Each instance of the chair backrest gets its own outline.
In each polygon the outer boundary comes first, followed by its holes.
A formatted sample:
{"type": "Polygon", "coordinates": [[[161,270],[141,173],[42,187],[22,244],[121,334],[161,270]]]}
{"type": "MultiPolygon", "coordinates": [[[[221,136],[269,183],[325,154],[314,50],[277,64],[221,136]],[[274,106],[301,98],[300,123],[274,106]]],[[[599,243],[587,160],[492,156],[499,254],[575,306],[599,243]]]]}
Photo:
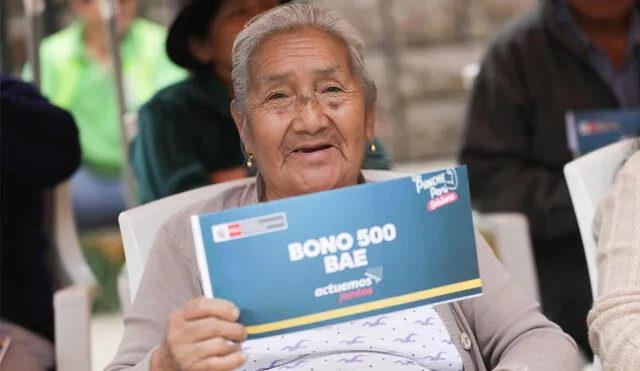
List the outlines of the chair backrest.
{"type": "Polygon", "coordinates": [[[596,246],[593,234],[593,220],[600,201],[612,187],[615,177],[623,162],[629,156],[634,144],[633,138],[615,143],[592,152],[576,159],[565,165],[564,172],[581,235],[588,267],[593,298],[597,296],[597,279],[596,246]]]}
{"type": "MultiPolygon", "coordinates": [[[[474,223],[476,228],[484,234],[490,235],[494,242],[494,251],[502,263],[527,297],[535,301],[540,301],[538,280],[533,255],[532,244],[530,238],[527,217],[519,213],[482,213],[474,212],[474,223]]],[[[409,173],[392,171],[368,170],[364,173],[374,175],[380,180],[389,180],[410,175],[409,173]]]]}
{"type": "Polygon", "coordinates": [[[140,281],[148,254],[159,228],[175,213],[186,207],[211,197],[232,187],[250,182],[252,178],[246,178],[233,181],[211,185],[188,191],[168,197],[122,212],[119,216],[119,223],[124,245],[129,288],[129,300],[133,299],[140,281]]]}
{"type": "Polygon", "coordinates": [[[475,212],[474,217],[474,222],[477,228],[487,240],[496,255],[526,296],[533,301],[540,302],[539,287],[538,279],[530,236],[528,221],[525,215],[520,213],[506,212],[484,213],[475,212]]]}

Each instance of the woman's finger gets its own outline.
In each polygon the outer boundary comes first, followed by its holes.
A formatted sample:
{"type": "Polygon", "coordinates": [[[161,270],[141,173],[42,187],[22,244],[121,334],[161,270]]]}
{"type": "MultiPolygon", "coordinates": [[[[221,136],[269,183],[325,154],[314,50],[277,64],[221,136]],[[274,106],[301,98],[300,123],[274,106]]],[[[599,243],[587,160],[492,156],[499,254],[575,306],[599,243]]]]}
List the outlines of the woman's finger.
{"type": "Polygon", "coordinates": [[[185,321],[189,321],[209,317],[213,317],[223,319],[227,321],[234,322],[238,320],[240,312],[238,308],[232,303],[226,300],[220,299],[212,299],[204,297],[199,297],[201,298],[194,299],[187,303],[182,309],[182,315],[185,321]]]}
{"type": "Polygon", "coordinates": [[[221,338],[213,338],[198,342],[191,346],[190,357],[197,360],[204,360],[211,357],[219,357],[228,355],[240,351],[241,349],[240,345],[221,338]]]}
{"type": "Polygon", "coordinates": [[[238,342],[246,340],[247,335],[244,326],[236,322],[230,322],[216,318],[206,318],[192,321],[186,322],[181,330],[182,334],[184,334],[184,338],[188,338],[188,342],[194,342],[203,341],[214,338],[219,337],[238,342]]]}
{"type": "Polygon", "coordinates": [[[222,356],[218,356],[210,357],[194,365],[194,370],[199,371],[228,371],[233,370],[241,366],[246,362],[248,358],[246,354],[240,351],[238,351],[233,353],[222,356]]]}

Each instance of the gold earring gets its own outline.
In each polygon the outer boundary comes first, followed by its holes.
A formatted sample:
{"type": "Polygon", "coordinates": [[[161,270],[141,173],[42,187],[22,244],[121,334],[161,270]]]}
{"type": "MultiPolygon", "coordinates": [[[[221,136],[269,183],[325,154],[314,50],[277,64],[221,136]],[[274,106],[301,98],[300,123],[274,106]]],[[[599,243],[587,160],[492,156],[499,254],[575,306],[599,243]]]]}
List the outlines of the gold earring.
{"type": "Polygon", "coordinates": [[[377,149],[375,143],[371,142],[370,144],[370,148],[369,148],[371,152],[376,152],[377,149]]]}
{"type": "Polygon", "coordinates": [[[246,166],[249,168],[251,168],[253,166],[254,156],[253,154],[248,154],[248,158],[246,162],[246,166]]]}

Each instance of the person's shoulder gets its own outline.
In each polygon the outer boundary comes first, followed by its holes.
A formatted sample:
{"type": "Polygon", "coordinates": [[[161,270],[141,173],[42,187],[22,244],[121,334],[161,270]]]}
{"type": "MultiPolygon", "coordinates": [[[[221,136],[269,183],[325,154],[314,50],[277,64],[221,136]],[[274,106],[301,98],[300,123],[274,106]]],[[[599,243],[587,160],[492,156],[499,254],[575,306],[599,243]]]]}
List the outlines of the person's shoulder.
{"type": "Polygon", "coordinates": [[[22,86],[29,85],[29,83],[25,82],[25,81],[12,76],[7,74],[0,74],[0,86],[2,89],[1,88],[0,92],[3,93],[7,92],[11,87],[16,86],[22,86]]]}
{"type": "Polygon", "coordinates": [[[153,111],[155,112],[160,110],[164,111],[174,109],[176,105],[185,98],[185,94],[189,87],[190,83],[188,77],[187,79],[174,83],[158,91],[154,96],[141,106],[140,111],[153,111]]]}
{"type": "Polygon", "coordinates": [[[498,54],[503,54],[508,53],[516,49],[528,48],[532,47],[532,43],[536,43],[540,40],[541,36],[545,34],[544,5],[538,5],[507,21],[495,34],[490,40],[487,55],[498,54]]]}
{"type": "Polygon", "coordinates": [[[636,148],[634,153],[628,158],[621,171],[623,173],[632,175],[640,179],[640,139],[638,139],[638,143],[636,144],[636,148]]]}
{"type": "Polygon", "coordinates": [[[147,32],[151,34],[156,35],[165,36],[168,30],[164,26],[147,19],[141,18],[135,18],[132,23],[132,27],[133,27],[141,31],[147,32]]]}
{"type": "Polygon", "coordinates": [[[143,18],[137,18],[131,23],[131,28],[136,35],[144,40],[145,43],[152,42],[150,43],[164,45],[167,34],[167,30],[164,26],[143,18]]]}
{"type": "Polygon", "coordinates": [[[79,24],[74,23],[69,26],[43,39],[40,45],[40,51],[43,57],[43,61],[47,62],[53,58],[57,60],[65,57],[73,55],[73,50],[78,47],[77,43],[81,40],[77,37],[79,24]]]}
{"type": "Polygon", "coordinates": [[[367,183],[372,183],[385,181],[395,179],[411,176],[408,174],[391,170],[367,169],[362,170],[362,174],[364,178],[367,183]]]}

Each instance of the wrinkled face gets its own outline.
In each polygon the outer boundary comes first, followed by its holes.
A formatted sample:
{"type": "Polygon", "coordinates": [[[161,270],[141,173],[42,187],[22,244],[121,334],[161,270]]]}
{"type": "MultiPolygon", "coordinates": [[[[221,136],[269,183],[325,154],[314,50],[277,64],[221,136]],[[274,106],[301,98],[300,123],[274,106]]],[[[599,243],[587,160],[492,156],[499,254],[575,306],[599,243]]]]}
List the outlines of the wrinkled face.
{"type": "Polygon", "coordinates": [[[636,0],[569,0],[572,7],[575,11],[589,18],[600,20],[609,20],[618,19],[627,13],[636,0]]]}
{"type": "MultiPolygon", "coordinates": [[[[89,25],[100,25],[105,24],[102,15],[101,17],[100,4],[101,0],[72,0],[72,7],[77,16],[81,18],[89,25]]],[[[117,19],[118,29],[121,35],[128,29],[136,15],[139,3],[139,0],[117,0],[117,19]]]]}
{"type": "Polygon", "coordinates": [[[374,137],[374,108],[367,106],[362,84],[352,69],[347,49],[342,42],[323,32],[311,28],[290,33],[278,34],[264,40],[252,60],[250,67],[250,80],[243,114],[231,109],[248,152],[253,154],[265,182],[267,199],[276,199],[332,189],[356,184],[364,157],[365,143],[374,137]]]}
{"type": "Polygon", "coordinates": [[[213,62],[215,71],[225,84],[231,88],[232,52],[233,43],[236,37],[242,30],[245,24],[254,17],[279,5],[279,0],[226,0],[222,2],[215,18],[211,23],[209,29],[209,37],[205,40],[193,40],[191,47],[192,53],[199,60],[204,63],[208,63],[213,62]]]}

